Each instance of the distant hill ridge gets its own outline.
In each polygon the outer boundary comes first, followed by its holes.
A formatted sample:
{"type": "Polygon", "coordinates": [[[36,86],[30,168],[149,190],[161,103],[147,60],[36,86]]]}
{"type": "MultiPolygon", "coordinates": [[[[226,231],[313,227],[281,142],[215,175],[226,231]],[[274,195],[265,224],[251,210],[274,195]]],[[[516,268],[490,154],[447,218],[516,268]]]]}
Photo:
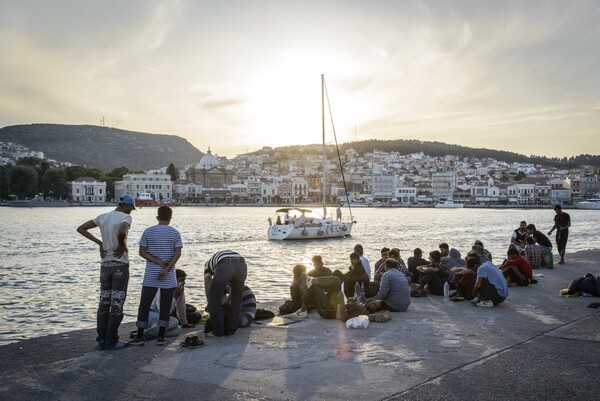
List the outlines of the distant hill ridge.
{"type": "Polygon", "coordinates": [[[133,170],[146,170],[164,167],[172,163],[178,166],[199,162],[203,154],[185,139],[176,135],[153,134],[129,131],[115,128],[87,125],[31,124],[8,126],[0,129],[0,141],[19,143],[32,150],[44,152],[45,157],[56,160],[99,168],[107,172],[116,167],[125,166],[133,170]]]}

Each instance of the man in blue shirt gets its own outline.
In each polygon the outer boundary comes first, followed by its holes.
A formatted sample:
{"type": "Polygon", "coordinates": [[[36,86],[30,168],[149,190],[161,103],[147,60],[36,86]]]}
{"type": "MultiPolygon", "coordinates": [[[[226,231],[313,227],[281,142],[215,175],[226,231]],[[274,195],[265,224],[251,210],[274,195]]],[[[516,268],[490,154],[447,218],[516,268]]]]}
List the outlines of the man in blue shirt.
{"type": "Polygon", "coordinates": [[[507,282],[502,273],[495,265],[490,262],[481,263],[481,260],[476,256],[472,256],[467,259],[467,267],[471,269],[477,268],[477,278],[475,283],[473,292],[477,296],[471,301],[475,306],[484,307],[493,307],[503,302],[509,295],[507,282]]]}

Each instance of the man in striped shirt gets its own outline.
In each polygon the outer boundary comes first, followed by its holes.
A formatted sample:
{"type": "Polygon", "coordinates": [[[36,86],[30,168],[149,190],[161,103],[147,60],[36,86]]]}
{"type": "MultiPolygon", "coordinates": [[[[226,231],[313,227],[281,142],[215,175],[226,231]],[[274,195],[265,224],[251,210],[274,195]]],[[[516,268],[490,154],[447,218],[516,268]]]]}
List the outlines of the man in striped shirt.
{"type": "Polygon", "coordinates": [[[245,281],[247,276],[247,266],[245,260],[239,253],[229,250],[224,250],[215,253],[205,264],[204,277],[205,291],[208,307],[211,319],[212,330],[204,335],[209,337],[216,336],[233,335],[237,329],[242,307],[242,299],[245,281]],[[229,283],[231,289],[230,296],[231,300],[227,328],[225,326],[224,312],[222,306],[222,298],[229,283]]]}
{"type": "Polygon", "coordinates": [[[158,208],[157,218],[158,224],[150,227],[144,231],[140,240],[139,255],[147,260],[140,302],[138,310],[137,323],[138,331],[136,337],[130,341],[130,345],[144,345],[144,331],[148,324],[150,308],[158,290],[160,289],[159,328],[157,340],[158,345],[166,345],[165,331],[169,324],[169,319],[174,292],[177,284],[175,265],[180,257],[182,248],[182,239],[178,230],[169,225],[172,217],[172,209],[167,206],[162,206],[158,208]]]}

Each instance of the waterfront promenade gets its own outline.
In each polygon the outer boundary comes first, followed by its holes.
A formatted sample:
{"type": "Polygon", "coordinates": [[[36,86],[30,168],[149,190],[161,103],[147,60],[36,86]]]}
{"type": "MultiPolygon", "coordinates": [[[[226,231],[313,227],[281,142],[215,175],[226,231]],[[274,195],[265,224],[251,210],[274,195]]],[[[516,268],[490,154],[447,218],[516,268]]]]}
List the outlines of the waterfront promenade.
{"type": "MultiPolygon", "coordinates": [[[[189,328],[179,339],[172,339],[164,348],[149,342],[144,346],[109,352],[94,351],[94,330],[81,330],[23,341],[0,347],[0,400],[403,400],[588,400],[597,398],[596,382],[600,374],[600,309],[588,308],[597,298],[560,298],[557,293],[573,279],[587,273],[600,274],[600,251],[583,251],[567,255],[567,264],[551,270],[535,270],[539,284],[523,288],[512,287],[510,297],[499,308],[475,308],[467,302],[444,302],[441,297],[413,298],[408,312],[392,314],[392,320],[386,323],[371,323],[367,329],[346,329],[342,322],[322,320],[313,311],[306,320],[287,325],[279,317],[270,323],[239,330],[235,336],[217,339],[209,338],[203,347],[191,350],[179,347],[179,341],[198,330],[189,328]]],[[[122,338],[134,327],[131,323],[121,326],[122,338]]]]}

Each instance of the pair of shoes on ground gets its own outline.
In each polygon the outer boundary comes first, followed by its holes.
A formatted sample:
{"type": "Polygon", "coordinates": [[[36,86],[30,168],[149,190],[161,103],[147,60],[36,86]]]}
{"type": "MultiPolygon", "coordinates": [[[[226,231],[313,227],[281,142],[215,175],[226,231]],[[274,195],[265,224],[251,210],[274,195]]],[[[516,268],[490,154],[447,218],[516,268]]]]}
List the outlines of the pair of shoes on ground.
{"type": "Polygon", "coordinates": [[[185,341],[184,341],[179,344],[183,347],[192,349],[197,348],[203,345],[204,345],[204,341],[200,339],[197,335],[193,336],[190,336],[186,337],[185,341]]]}
{"type": "Polygon", "coordinates": [[[308,316],[308,312],[306,311],[299,310],[291,314],[285,315],[285,317],[293,319],[306,319],[308,316]]]}

